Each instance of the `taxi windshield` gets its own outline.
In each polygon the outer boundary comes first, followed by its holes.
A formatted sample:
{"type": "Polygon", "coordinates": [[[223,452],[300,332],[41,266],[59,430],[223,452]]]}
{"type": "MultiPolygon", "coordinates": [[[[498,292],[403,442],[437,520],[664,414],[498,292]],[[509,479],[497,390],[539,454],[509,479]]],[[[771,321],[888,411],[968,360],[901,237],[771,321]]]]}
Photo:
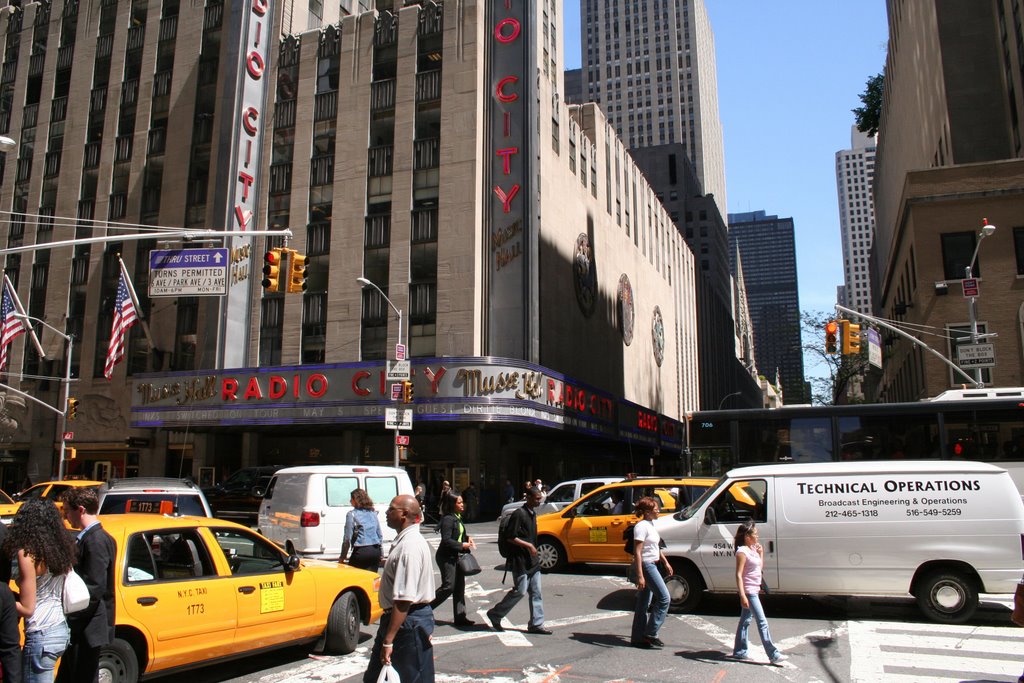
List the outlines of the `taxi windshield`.
{"type": "Polygon", "coordinates": [[[0,490],[0,504],[14,504],[14,502],[9,495],[4,492],[5,491],[0,490]]]}
{"type": "Polygon", "coordinates": [[[690,519],[704,504],[707,500],[713,496],[718,490],[724,486],[727,476],[722,476],[698,498],[690,505],[674,515],[674,519],[681,520],[690,519]]]}

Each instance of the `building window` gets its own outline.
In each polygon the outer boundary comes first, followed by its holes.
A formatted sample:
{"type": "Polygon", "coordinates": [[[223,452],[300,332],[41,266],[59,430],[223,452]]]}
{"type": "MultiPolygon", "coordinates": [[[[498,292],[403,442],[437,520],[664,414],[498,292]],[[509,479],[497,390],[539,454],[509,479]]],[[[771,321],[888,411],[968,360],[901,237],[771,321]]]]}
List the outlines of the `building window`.
{"type": "Polygon", "coordinates": [[[1017,275],[1024,276],[1024,227],[1016,227],[1013,229],[1016,260],[1017,275]]]}
{"type": "MultiPolygon", "coordinates": [[[[971,258],[974,253],[976,236],[972,230],[963,232],[947,233],[941,234],[941,239],[944,273],[944,280],[957,280],[965,277],[965,272],[971,258]]],[[[972,276],[981,277],[980,258],[972,270],[972,276]]]]}

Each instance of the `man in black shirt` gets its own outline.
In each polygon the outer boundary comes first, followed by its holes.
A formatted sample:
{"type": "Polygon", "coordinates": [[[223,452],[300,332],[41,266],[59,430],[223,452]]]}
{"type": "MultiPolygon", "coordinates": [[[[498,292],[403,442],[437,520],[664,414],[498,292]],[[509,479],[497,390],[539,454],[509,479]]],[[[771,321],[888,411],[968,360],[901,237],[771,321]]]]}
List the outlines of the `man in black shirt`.
{"type": "Polygon", "coordinates": [[[541,576],[536,547],[537,540],[536,509],[543,501],[543,492],[538,488],[534,487],[528,490],[525,504],[514,512],[505,530],[506,538],[513,547],[513,551],[507,559],[508,566],[512,573],[513,587],[499,603],[487,612],[487,616],[495,630],[502,631],[501,621],[528,592],[530,599],[530,618],[527,633],[546,635],[553,633],[544,627],[544,620],[541,585],[541,576]]]}
{"type": "Polygon", "coordinates": [[[21,683],[21,652],[19,626],[19,617],[16,610],[14,596],[9,586],[9,582],[11,578],[12,560],[2,549],[3,543],[6,538],[6,526],[0,523],[0,585],[0,633],[0,665],[2,672],[0,679],[6,683],[21,683]]]}

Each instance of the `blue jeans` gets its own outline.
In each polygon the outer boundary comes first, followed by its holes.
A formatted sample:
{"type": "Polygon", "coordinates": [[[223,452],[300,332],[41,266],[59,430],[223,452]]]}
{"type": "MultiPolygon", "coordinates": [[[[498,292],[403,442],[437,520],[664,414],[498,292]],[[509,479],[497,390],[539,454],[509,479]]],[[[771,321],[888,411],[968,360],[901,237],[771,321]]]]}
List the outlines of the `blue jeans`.
{"type": "Polygon", "coordinates": [[[756,618],[761,640],[769,659],[773,660],[781,653],[771,640],[767,621],[757,593],[748,593],[749,608],[742,608],[739,623],[736,634],[733,654],[737,657],[745,657],[748,653],[748,629],[752,616],[756,618]]]}
{"type": "Polygon", "coordinates": [[[659,571],[656,563],[642,562],[642,568],[645,580],[645,589],[638,591],[631,633],[631,641],[637,642],[647,638],[653,638],[657,636],[666,617],[670,601],[669,593],[663,578],[659,571]],[[648,615],[648,609],[651,605],[653,597],[653,607],[648,615]]]}
{"type": "Polygon", "coordinates": [[[22,654],[22,683],[51,683],[54,679],[54,669],[57,661],[62,655],[68,646],[70,635],[70,630],[66,622],[61,622],[42,631],[34,631],[26,633],[22,654]]]}
{"type": "MultiPolygon", "coordinates": [[[[433,650],[430,638],[435,626],[433,612],[428,605],[423,604],[412,607],[395,635],[390,663],[398,672],[401,683],[434,683],[435,677],[433,650]]],[[[376,683],[383,666],[380,659],[384,636],[387,632],[393,612],[389,610],[382,615],[371,651],[368,668],[363,677],[364,683],[376,683]]]]}
{"type": "Polygon", "coordinates": [[[513,587],[498,604],[489,611],[497,617],[502,618],[506,617],[516,604],[528,593],[530,597],[530,614],[529,627],[542,627],[544,623],[541,583],[541,572],[537,569],[531,574],[527,572],[513,572],[513,587]]]}

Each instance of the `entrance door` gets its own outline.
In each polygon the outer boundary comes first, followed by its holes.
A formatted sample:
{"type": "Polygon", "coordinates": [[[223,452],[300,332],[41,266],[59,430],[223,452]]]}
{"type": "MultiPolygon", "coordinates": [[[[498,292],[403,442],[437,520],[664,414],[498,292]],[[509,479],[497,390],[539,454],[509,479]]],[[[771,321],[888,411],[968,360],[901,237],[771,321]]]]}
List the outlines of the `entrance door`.
{"type": "Polygon", "coordinates": [[[93,479],[96,481],[108,481],[112,475],[112,465],[111,461],[96,461],[93,465],[93,479]]]}

